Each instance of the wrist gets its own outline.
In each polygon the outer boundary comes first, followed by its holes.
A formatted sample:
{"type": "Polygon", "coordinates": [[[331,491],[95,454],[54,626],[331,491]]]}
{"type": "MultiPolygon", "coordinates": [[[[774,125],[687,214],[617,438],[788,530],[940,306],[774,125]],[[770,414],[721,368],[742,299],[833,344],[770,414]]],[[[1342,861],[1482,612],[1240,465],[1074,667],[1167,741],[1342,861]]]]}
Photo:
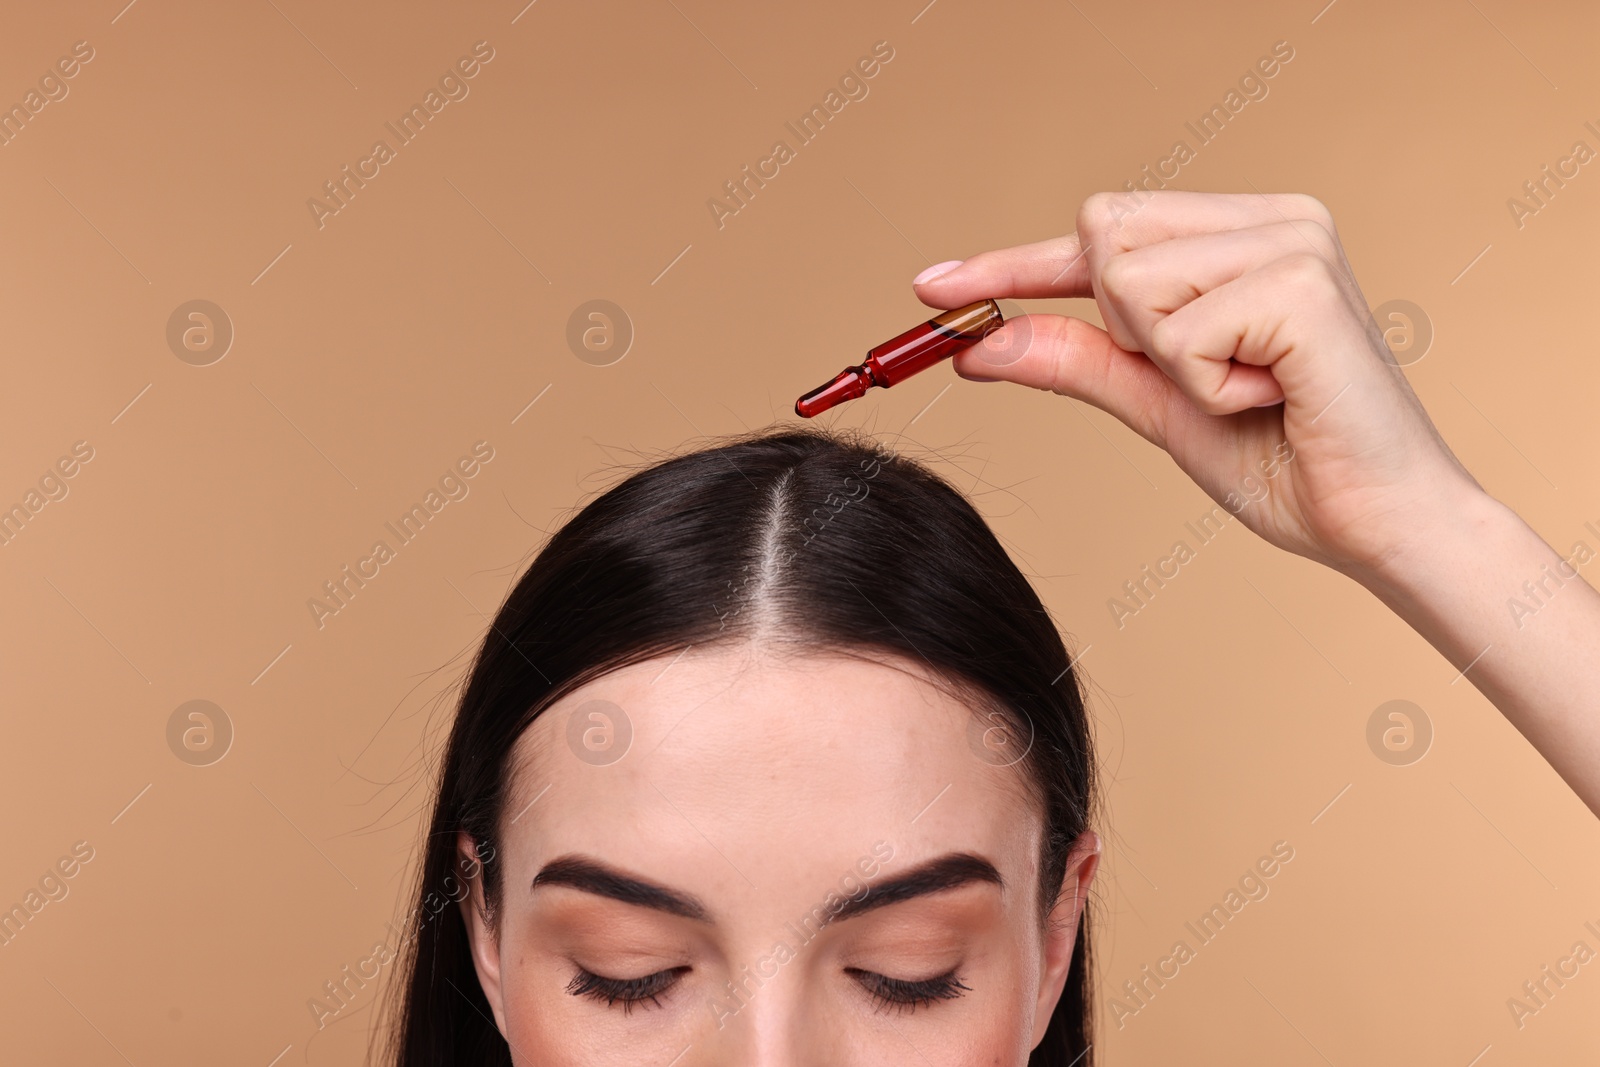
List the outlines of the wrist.
{"type": "Polygon", "coordinates": [[[1411,538],[1370,563],[1345,569],[1352,578],[1392,606],[1410,602],[1437,602],[1453,591],[1464,592],[1489,576],[1483,572],[1497,565],[1515,566],[1515,561],[1550,549],[1514,511],[1471,482],[1440,499],[1421,517],[1411,538]]]}

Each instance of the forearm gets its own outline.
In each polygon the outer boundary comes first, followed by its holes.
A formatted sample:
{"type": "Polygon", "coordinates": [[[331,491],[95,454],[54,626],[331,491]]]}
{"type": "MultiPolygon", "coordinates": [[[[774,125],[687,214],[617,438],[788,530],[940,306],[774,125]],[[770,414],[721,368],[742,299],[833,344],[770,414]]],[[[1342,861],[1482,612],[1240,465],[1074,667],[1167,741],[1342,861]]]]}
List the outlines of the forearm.
{"type": "Polygon", "coordinates": [[[1422,549],[1387,562],[1378,571],[1353,575],[1432,644],[1509,719],[1596,814],[1600,816],[1600,596],[1578,570],[1592,559],[1600,567],[1590,542],[1568,562],[1510,509],[1484,494],[1469,498],[1456,514],[1441,519],[1422,549]]]}

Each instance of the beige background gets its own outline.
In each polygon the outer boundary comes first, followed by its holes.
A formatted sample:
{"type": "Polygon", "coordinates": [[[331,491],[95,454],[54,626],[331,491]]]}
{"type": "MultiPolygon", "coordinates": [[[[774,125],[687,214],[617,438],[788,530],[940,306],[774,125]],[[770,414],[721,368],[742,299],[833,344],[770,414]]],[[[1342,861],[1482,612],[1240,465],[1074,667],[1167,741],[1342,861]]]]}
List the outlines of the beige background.
{"type": "MultiPolygon", "coordinates": [[[[1151,165],[1279,39],[1296,55],[1174,183],[1194,190],[1306,190],[1330,204],[1370,303],[1415,301],[1437,334],[1409,375],[1448,440],[1479,478],[1564,551],[1600,519],[1592,306],[1600,174],[1591,163],[1519,230],[1505,202],[1600,125],[1595,8],[1578,2],[1523,9],[1504,0],[1198,5],[1173,3],[720,5],[710,1],[365,6],[116,0],[8,13],[0,44],[0,103],[20,98],[78,40],[96,55],[0,154],[0,316],[10,357],[0,401],[0,504],[17,503],[77,440],[95,456],[0,554],[1,906],[10,907],[79,840],[95,855],[0,953],[0,1060],[16,1064],[357,1063],[376,1019],[374,989],[316,1038],[307,1000],[382,937],[406,890],[438,729],[485,620],[545,533],[625,465],[728,432],[790,420],[793,398],[924,315],[907,282],[929,262],[1069,231],[1079,200],[1151,165]],[[472,487],[319,631],[305,604],[479,439],[496,449],[472,487]],[[720,231],[705,204],[882,39],[895,50],[868,88],[720,231]],[[481,39],[495,50],[469,87],[320,230],[305,205],[481,39]],[[568,315],[596,297],[625,308],[637,337],[620,363],[593,367],[567,349],[568,315]],[[225,359],[192,367],[167,348],[167,318],[193,298],[220,304],[237,332],[225,359]],[[225,759],[197,768],[168,750],[167,719],[192,698],[218,703],[236,729],[225,759]]],[[[1109,785],[1099,938],[1100,1008],[1280,839],[1296,851],[1271,888],[1122,1029],[1102,1027],[1105,1063],[1503,1064],[1589,1061],[1599,1052],[1600,963],[1590,963],[1519,1030],[1505,1002],[1600,923],[1600,826],[1529,747],[1449,665],[1356,585],[1230,527],[1120,631],[1105,602],[1210,506],[1165,457],[1103,414],[1051,395],[959,383],[946,366],[835,413],[935,462],[976,498],[1084,655],[1109,785]],[[1425,759],[1392,767],[1367,747],[1367,718],[1391,698],[1417,703],[1436,731],[1425,759]]]]}

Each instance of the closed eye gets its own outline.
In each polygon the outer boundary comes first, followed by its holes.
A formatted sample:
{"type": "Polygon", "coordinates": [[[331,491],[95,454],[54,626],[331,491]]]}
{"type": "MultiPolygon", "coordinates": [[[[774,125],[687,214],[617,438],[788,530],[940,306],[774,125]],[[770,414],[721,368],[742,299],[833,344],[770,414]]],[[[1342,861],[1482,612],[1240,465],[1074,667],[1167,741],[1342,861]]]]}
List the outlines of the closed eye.
{"type": "Polygon", "coordinates": [[[904,1012],[914,1011],[918,1006],[928,1007],[936,1002],[955,999],[971,988],[962,983],[954,969],[942,975],[927,979],[917,980],[900,979],[857,968],[846,968],[846,972],[883,1008],[904,1012]]]}
{"type": "Polygon", "coordinates": [[[682,975],[691,970],[688,966],[674,967],[635,978],[619,979],[597,974],[580,965],[576,974],[565,989],[570,995],[587,997],[604,1002],[609,1008],[621,1004],[624,1014],[629,1014],[635,1005],[647,1002],[655,1007],[660,1005],[659,998],[674,986],[682,975]]]}

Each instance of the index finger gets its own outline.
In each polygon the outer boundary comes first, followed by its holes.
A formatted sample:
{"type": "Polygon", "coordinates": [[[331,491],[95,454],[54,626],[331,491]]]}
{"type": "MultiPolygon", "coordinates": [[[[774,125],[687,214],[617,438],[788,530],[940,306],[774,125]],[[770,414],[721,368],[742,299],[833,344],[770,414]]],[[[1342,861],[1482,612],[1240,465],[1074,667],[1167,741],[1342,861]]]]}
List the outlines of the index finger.
{"type": "Polygon", "coordinates": [[[1076,233],[1053,239],[980,253],[966,260],[934,265],[912,280],[918,298],[932,306],[949,310],[985,298],[1092,297],[1087,249],[1081,247],[1076,233]]]}
{"type": "Polygon", "coordinates": [[[929,268],[912,281],[918,298],[933,306],[949,310],[984,298],[1092,297],[1091,273],[1112,256],[1125,251],[1179,237],[1253,227],[1280,221],[1313,223],[1333,234],[1332,217],[1320,202],[1303,194],[1221,194],[1165,190],[1129,195],[1102,192],[1089,197],[1079,209],[1077,232],[1063,237],[981,253],[966,260],[943,263],[929,268]]]}

